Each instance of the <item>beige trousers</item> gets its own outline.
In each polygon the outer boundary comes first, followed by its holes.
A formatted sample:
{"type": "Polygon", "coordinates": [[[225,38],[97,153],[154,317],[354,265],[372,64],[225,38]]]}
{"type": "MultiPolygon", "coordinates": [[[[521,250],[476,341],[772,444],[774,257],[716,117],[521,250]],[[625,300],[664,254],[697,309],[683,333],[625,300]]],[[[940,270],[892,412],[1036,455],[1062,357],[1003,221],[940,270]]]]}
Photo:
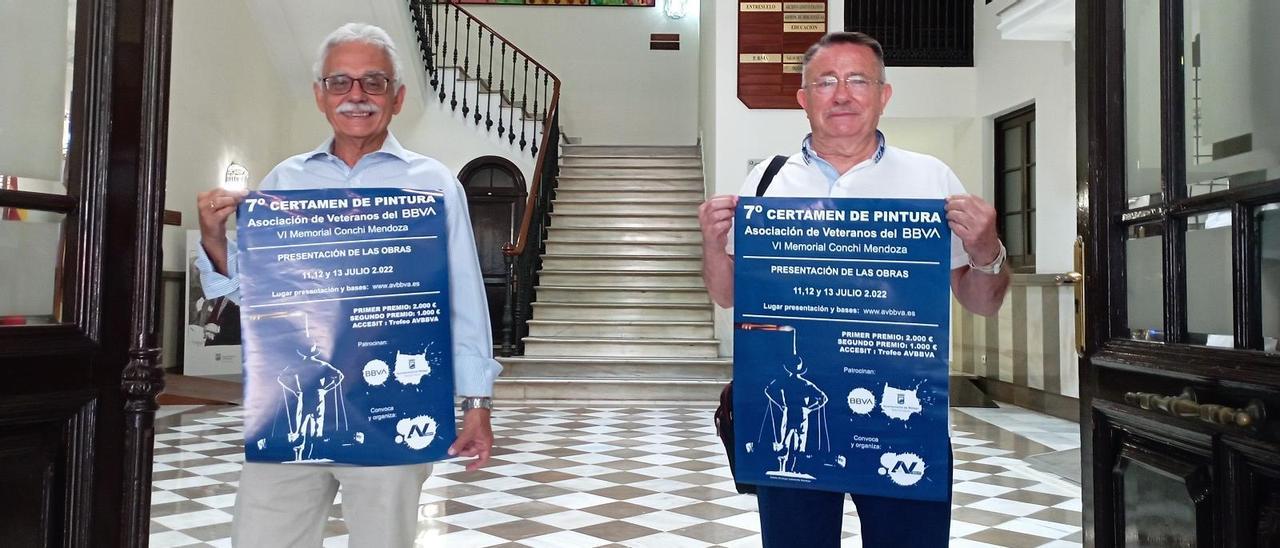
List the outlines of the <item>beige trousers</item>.
{"type": "Polygon", "coordinates": [[[391,466],[355,466],[257,463],[246,462],[241,473],[234,510],[232,545],[241,548],[317,548],[322,546],[325,524],[336,494],[341,486],[343,517],[349,533],[349,546],[365,548],[408,548],[413,546],[417,523],[419,491],[433,469],[430,464],[391,466]]]}

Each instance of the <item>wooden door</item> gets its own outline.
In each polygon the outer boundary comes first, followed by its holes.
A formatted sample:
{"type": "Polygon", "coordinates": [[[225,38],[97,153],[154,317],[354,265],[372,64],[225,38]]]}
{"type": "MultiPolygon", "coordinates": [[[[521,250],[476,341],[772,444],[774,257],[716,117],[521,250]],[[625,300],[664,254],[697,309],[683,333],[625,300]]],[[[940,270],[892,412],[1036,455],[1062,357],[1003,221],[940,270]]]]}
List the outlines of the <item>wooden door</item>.
{"type": "Polygon", "coordinates": [[[1078,130],[1080,167],[1080,232],[1085,249],[1081,375],[1086,542],[1095,546],[1280,547],[1280,356],[1275,345],[1280,333],[1280,84],[1275,56],[1280,50],[1280,4],[1271,0],[1083,0],[1077,3],[1078,130]]]}
{"type": "Polygon", "coordinates": [[[493,339],[495,346],[502,342],[503,313],[507,292],[505,255],[501,252],[504,245],[514,242],[515,231],[522,217],[527,195],[527,191],[523,176],[517,167],[507,159],[495,156],[484,156],[469,162],[458,174],[467,194],[468,206],[488,302],[493,339]]]}
{"type": "Polygon", "coordinates": [[[169,0],[41,0],[0,6],[0,18],[10,23],[0,55],[7,91],[0,100],[0,171],[6,183],[0,193],[0,400],[0,491],[6,499],[0,514],[0,544],[8,546],[146,546],[148,527],[154,398],[163,385],[158,363],[157,332],[160,227],[162,217],[170,19],[169,0]]]}

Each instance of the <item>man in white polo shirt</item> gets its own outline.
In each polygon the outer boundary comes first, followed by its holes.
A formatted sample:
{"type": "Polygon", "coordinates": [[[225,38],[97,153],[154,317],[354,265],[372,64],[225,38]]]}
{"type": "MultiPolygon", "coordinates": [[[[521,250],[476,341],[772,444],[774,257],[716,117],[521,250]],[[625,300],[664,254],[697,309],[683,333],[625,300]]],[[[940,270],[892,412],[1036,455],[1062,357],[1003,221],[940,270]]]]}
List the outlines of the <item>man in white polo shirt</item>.
{"type": "MultiPolygon", "coordinates": [[[[946,198],[946,215],[952,231],[951,288],[965,309],[991,316],[999,310],[1010,280],[1003,266],[1006,252],[995,230],[996,210],[981,198],[969,195],[951,169],[936,158],[889,146],[876,126],[892,94],[892,86],[886,82],[882,48],[876,40],[862,33],[829,33],[804,54],[803,85],[796,97],[808,116],[812,133],[802,141],[800,152],[790,156],[773,177],[763,195],[779,197],[946,198]]],[[[839,547],[844,493],[760,486],[757,493],[764,547],[839,547]]],[[[950,501],[936,502],[851,495],[858,509],[864,546],[946,547],[949,537],[950,501]]],[[[703,239],[703,279],[713,300],[723,308],[733,307],[734,273],[731,231],[738,195],[718,195],[707,200],[698,210],[703,239]]],[[[747,176],[739,195],[755,196],[767,169],[763,162],[747,176]]]]}

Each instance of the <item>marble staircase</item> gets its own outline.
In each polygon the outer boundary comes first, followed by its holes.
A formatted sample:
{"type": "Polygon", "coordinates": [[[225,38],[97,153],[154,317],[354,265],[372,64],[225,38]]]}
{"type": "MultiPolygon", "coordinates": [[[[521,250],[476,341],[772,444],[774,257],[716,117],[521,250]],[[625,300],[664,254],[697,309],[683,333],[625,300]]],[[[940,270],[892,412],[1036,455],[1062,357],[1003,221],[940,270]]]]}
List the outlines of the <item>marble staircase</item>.
{"type": "Polygon", "coordinates": [[[562,146],[560,178],[552,213],[524,356],[499,359],[506,368],[495,389],[499,399],[692,401],[713,402],[731,373],[731,359],[719,357],[719,342],[713,334],[713,307],[701,283],[701,241],[696,210],[704,195],[701,160],[696,146],[562,146]]]}

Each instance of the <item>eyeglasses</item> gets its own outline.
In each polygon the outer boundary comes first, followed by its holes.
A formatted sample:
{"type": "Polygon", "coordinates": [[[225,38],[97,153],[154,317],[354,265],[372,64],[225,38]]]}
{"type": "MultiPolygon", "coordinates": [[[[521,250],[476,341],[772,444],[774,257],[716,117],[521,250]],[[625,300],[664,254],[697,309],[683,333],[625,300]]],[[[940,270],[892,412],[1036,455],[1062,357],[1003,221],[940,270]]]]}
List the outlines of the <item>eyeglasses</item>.
{"type": "Polygon", "coordinates": [[[862,75],[857,74],[853,74],[844,78],[843,80],[834,76],[823,76],[809,83],[805,89],[811,89],[816,93],[822,95],[828,95],[833,93],[841,81],[845,83],[851,92],[857,94],[869,92],[873,85],[883,84],[883,80],[875,80],[869,79],[862,75]]]}
{"type": "Polygon", "coordinates": [[[333,95],[343,95],[349,92],[357,81],[364,93],[371,95],[382,95],[386,93],[394,80],[382,74],[371,74],[356,78],[343,74],[339,74],[322,78],[320,81],[326,92],[333,95]]]}

